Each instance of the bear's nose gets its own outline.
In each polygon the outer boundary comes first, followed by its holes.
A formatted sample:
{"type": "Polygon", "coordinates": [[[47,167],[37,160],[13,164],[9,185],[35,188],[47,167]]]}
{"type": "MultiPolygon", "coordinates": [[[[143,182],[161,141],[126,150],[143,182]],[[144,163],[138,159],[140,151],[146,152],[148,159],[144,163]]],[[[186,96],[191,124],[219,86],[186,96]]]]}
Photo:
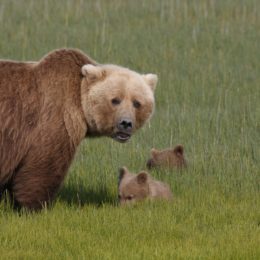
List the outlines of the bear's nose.
{"type": "Polygon", "coordinates": [[[123,131],[128,130],[126,131],[131,131],[133,126],[133,124],[131,120],[129,119],[123,118],[125,119],[121,119],[118,124],[118,129],[123,131]]]}

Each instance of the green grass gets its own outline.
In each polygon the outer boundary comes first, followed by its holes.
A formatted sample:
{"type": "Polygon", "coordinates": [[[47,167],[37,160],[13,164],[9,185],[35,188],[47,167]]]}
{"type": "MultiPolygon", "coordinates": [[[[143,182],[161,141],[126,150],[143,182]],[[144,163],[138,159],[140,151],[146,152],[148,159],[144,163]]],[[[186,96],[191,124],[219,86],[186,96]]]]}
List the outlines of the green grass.
{"type": "Polygon", "coordinates": [[[159,74],[159,84],[156,90],[156,111],[150,123],[137,133],[128,144],[120,144],[106,138],[86,139],[80,146],[68,176],[53,207],[36,214],[19,214],[3,203],[0,204],[0,259],[72,259],[173,259],[177,258],[214,259],[260,259],[260,72],[260,19],[259,14],[260,4],[258,0],[239,1],[232,0],[206,1],[170,0],[158,1],[154,0],[66,1],[0,0],[0,57],[21,60],[37,60],[53,48],[72,47],[81,49],[99,62],[120,64],[142,72],[153,72],[159,74]],[[152,172],[153,176],[169,183],[176,199],[171,203],[145,203],[132,208],[118,208],[117,203],[117,169],[125,164],[132,171],[143,170],[151,147],[164,148],[178,143],[183,143],[189,163],[188,169],[183,172],[174,171],[170,172],[162,171],[152,172]]]}

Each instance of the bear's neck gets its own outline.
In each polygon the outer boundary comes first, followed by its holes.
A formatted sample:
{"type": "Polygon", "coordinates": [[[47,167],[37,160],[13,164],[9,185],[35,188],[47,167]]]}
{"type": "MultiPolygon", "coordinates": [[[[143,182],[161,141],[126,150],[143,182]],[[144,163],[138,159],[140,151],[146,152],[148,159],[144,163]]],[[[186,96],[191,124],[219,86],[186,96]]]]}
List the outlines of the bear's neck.
{"type": "Polygon", "coordinates": [[[94,107],[90,106],[89,96],[90,88],[93,87],[93,84],[91,84],[85,79],[87,78],[83,78],[81,84],[81,105],[84,116],[86,123],[86,127],[87,127],[86,131],[85,136],[92,137],[99,137],[100,135],[98,132],[98,130],[93,116],[92,116],[94,112],[92,111],[94,107]]]}

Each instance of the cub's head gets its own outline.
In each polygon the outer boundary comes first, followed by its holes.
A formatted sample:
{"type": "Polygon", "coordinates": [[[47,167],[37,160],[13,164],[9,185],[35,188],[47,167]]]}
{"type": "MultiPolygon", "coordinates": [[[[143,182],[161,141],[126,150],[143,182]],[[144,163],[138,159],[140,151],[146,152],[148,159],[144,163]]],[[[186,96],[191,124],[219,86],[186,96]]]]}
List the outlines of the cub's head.
{"type": "Polygon", "coordinates": [[[148,197],[149,197],[149,184],[150,176],[147,172],[143,171],[137,174],[134,174],[130,173],[126,167],[124,167],[119,170],[118,196],[120,205],[129,204],[131,204],[135,202],[140,201],[148,197]]]}
{"type": "Polygon", "coordinates": [[[186,161],[184,155],[184,149],[182,145],[178,145],[172,149],[168,149],[162,150],[160,151],[153,148],[151,150],[151,157],[147,162],[147,168],[150,169],[156,167],[176,168],[181,168],[186,166],[186,161]]]}
{"type": "Polygon", "coordinates": [[[148,74],[142,75],[129,69],[114,65],[97,65],[87,64],[82,67],[82,74],[84,77],[81,86],[81,100],[83,109],[86,119],[88,128],[87,132],[87,136],[109,136],[120,142],[126,142],[136,130],[143,126],[146,121],[151,117],[154,109],[154,92],[157,82],[157,76],[154,74],[148,74]]]}

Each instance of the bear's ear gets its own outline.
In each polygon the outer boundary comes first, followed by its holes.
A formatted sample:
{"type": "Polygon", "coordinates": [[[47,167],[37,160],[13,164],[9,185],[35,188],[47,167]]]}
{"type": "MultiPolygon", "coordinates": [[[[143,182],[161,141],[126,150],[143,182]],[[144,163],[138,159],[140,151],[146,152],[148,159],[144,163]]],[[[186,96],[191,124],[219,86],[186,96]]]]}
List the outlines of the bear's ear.
{"type": "Polygon", "coordinates": [[[143,77],[146,82],[151,88],[152,91],[154,91],[156,87],[158,80],[158,76],[155,74],[146,74],[144,75],[143,76],[143,77]]]}
{"type": "Polygon", "coordinates": [[[183,146],[181,145],[177,145],[173,150],[174,153],[178,156],[183,156],[184,150],[183,146]]]}
{"type": "Polygon", "coordinates": [[[148,178],[148,173],[144,171],[140,172],[137,176],[137,183],[140,184],[145,184],[147,182],[148,178]]]}
{"type": "Polygon", "coordinates": [[[125,167],[121,167],[119,170],[119,175],[118,180],[120,184],[121,181],[128,172],[128,169],[125,167]]]}
{"type": "Polygon", "coordinates": [[[160,151],[154,148],[152,148],[151,151],[151,155],[153,158],[156,157],[156,156],[159,152],[160,151]]]}
{"type": "Polygon", "coordinates": [[[100,79],[105,77],[106,74],[105,69],[98,65],[86,64],[88,65],[84,65],[81,69],[82,75],[87,78],[91,81],[94,82],[92,81],[100,80],[100,79]]]}

